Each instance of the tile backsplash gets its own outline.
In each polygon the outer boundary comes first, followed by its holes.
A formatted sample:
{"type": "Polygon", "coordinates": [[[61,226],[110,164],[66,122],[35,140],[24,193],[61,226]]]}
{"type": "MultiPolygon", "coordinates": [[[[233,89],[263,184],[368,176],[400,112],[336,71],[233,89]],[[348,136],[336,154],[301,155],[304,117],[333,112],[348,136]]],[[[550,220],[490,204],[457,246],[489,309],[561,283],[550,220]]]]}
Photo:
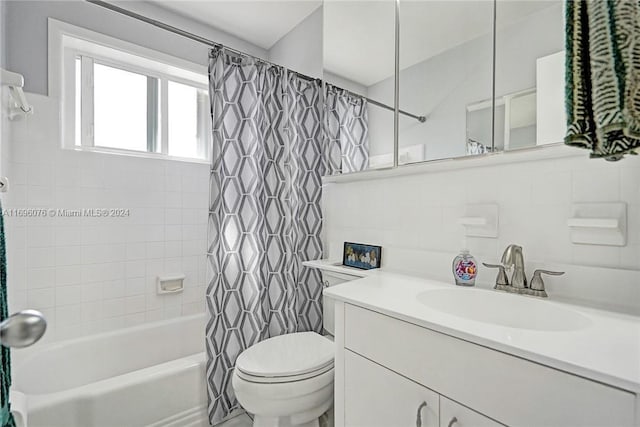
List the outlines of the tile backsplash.
{"type": "MultiPolygon", "coordinates": [[[[343,241],[352,241],[383,245],[383,268],[447,280],[451,279],[451,261],[464,243],[480,261],[494,263],[499,260],[505,247],[512,242],[523,246],[528,269],[541,267],[583,270],[595,267],[609,271],[628,271],[627,281],[635,281],[634,298],[640,297],[640,227],[640,159],[632,156],[615,163],[589,159],[586,150],[582,156],[540,160],[417,174],[362,181],[326,183],[323,190],[326,247],[330,258],[341,258],[343,241]],[[571,244],[568,222],[572,202],[626,202],[628,207],[628,228],[627,245],[623,247],[571,244]],[[464,230],[457,220],[464,215],[465,204],[496,203],[499,207],[498,238],[464,237],[464,230]]],[[[495,279],[495,271],[481,269],[479,279],[487,285],[495,279]]],[[[575,278],[568,275],[549,279],[552,289],[575,278]]],[[[614,285],[609,283],[583,284],[601,288],[614,285]]]]}
{"type": "Polygon", "coordinates": [[[10,123],[10,132],[3,144],[3,175],[10,177],[10,189],[3,197],[3,209],[22,208],[63,209],[119,208],[129,210],[129,216],[104,218],[65,216],[20,217],[5,215],[7,233],[9,305],[12,312],[24,308],[34,308],[44,312],[49,322],[46,340],[57,340],[204,311],[206,233],[209,165],[203,164],[61,149],[59,138],[59,109],[55,99],[28,93],[29,101],[34,104],[35,115],[10,123]],[[173,275],[186,274],[184,293],[171,295],[156,295],[156,280],[159,275],[173,275]]]}

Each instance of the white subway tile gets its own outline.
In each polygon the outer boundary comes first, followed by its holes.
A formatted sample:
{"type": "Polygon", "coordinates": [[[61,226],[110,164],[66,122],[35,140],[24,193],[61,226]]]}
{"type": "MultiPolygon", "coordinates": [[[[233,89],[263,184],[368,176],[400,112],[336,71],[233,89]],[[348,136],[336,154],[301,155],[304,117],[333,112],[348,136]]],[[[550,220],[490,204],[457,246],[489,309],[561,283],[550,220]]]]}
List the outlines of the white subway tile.
{"type": "Polygon", "coordinates": [[[129,261],[125,263],[125,274],[127,278],[145,277],[146,268],[145,270],[146,265],[144,261],[140,260],[141,261],[129,261]]]}
{"type": "Polygon", "coordinates": [[[574,202],[602,202],[619,201],[621,194],[620,169],[610,165],[607,167],[598,167],[576,170],[572,174],[572,196],[574,202]]]}
{"type": "Polygon", "coordinates": [[[144,277],[139,277],[135,278],[130,278],[126,279],[125,285],[126,289],[126,296],[131,296],[145,294],[146,288],[145,284],[146,284],[144,277]]]}
{"type": "Polygon", "coordinates": [[[126,259],[130,261],[133,260],[142,260],[146,258],[146,243],[128,243],[126,249],[126,259]]]}
{"type": "Polygon", "coordinates": [[[157,242],[148,242],[146,245],[146,259],[154,259],[163,258],[164,254],[164,242],[159,241],[157,242]]]}
{"type": "Polygon", "coordinates": [[[82,306],[79,304],[72,305],[68,305],[58,306],[55,308],[56,322],[56,327],[59,328],[62,326],[67,326],[77,324],[81,322],[82,318],[82,306]]]}
{"type": "Polygon", "coordinates": [[[185,316],[202,313],[205,311],[206,306],[204,302],[200,301],[201,302],[197,302],[186,304],[185,303],[182,307],[182,315],[185,316]]]}
{"type": "Polygon", "coordinates": [[[145,303],[145,295],[138,295],[125,298],[125,313],[128,314],[139,313],[144,312],[146,308],[145,303]]]}
{"type": "Polygon", "coordinates": [[[103,299],[103,289],[104,285],[103,282],[97,282],[95,283],[84,283],[81,288],[81,298],[83,302],[88,302],[99,301],[103,299]]]}
{"type": "Polygon", "coordinates": [[[32,248],[27,250],[27,261],[30,267],[35,268],[50,267],[54,267],[56,264],[54,249],[52,248],[32,248]]]}
{"type": "Polygon", "coordinates": [[[55,288],[55,298],[57,306],[64,305],[80,304],[82,301],[82,290],[81,285],[71,285],[67,286],[59,286],[55,288]]]}
{"type": "Polygon", "coordinates": [[[56,246],[55,249],[55,262],[56,266],[61,266],[76,265],[81,263],[81,246],[56,246]]]}
{"type": "Polygon", "coordinates": [[[125,285],[125,281],[121,280],[113,280],[111,281],[103,282],[102,289],[103,298],[106,300],[111,299],[118,299],[123,298],[126,294],[125,285]]]}
{"type": "Polygon", "coordinates": [[[54,288],[45,288],[43,289],[34,289],[27,291],[27,305],[34,309],[40,309],[54,307],[56,302],[55,297],[55,292],[54,288]]]}
{"type": "Polygon", "coordinates": [[[115,298],[113,299],[105,299],[103,302],[103,313],[105,318],[111,318],[125,315],[125,298],[115,298]]]}
{"type": "Polygon", "coordinates": [[[182,253],[182,241],[168,241],[163,243],[164,247],[164,257],[168,258],[172,258],[181,257],[182,253]]]}
{"type": "Polygon", "coordinates": [[[165,210],[164,208],[165,218],[165,224],[170,225],[179,224],[177,225],[182,224],[182,209],[174,208],[166,208],[165,210]]]}
{"type": "Polygon", "coordinates": [[[103,301],[99,300],[100,301],[91,301],[83,302],[82,307],[81,317],[83,322],[87,323],[96,321],[102,319],[104,315],[103,301]]]}

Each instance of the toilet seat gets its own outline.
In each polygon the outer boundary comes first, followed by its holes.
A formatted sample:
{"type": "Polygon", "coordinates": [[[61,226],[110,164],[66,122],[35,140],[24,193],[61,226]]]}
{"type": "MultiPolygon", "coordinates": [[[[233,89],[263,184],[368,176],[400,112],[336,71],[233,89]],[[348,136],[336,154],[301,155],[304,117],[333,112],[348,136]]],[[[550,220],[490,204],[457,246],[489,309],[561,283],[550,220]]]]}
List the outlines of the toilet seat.
{"type": "Polygon", "coordinates": [[[236,362],[236,375],[246,381],[257,383],[285,383],[306,380],[323,374],[333,369],[334,363],[334,345],[330,340],[314,332],[302,332],[273,337],[256,344],[241,353],[236,362]]]}

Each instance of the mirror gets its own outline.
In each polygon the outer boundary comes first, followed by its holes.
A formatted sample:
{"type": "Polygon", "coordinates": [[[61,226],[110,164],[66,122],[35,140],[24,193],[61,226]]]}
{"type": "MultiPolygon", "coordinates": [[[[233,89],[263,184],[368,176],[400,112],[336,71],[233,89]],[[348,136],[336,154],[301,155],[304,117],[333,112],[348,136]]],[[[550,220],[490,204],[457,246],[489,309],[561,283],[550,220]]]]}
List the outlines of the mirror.
{"type": "Polygon", "coordinates": [[[324,128],[327,151],[328,175],[351,173],[393,166],[394,116],[395,30],[395,0],[336,1],[324,1],[323,38],[323,79],[325,83],[324,128]]]}
{"type": "Polygon", "coordinates": [[[564,10],[562,0],[496,0],[496,107],[496,122],[495,143],[496,149],[514,150],[561,142],[565,131],[564,94],[564,10]]]}
{"type": "Polygon", "coordinates": [[[406,114],[399,114],[399,165],[431,160],[481,154],[491,150],[492,98],[493,0],[452,1],[446,0],[424,1],[401,0],[400,5],[400,86],[399,101],[401,110],[419,116],[426,116],[426,121],[422,122],[406,114]]]}
{"type": "MultiPolygon", "coordinates": [[[[515,150],[562,142],[565,129],[564,96],[564,45],[563,0],[400,0],[399,5],[399,72],[398,165],[434,160],[486,154],[493,151],[515,150]]],[[[393,0],[371,1],[329,1],[324,2],[323,36],[325,95],[325,136],[330,142],[330,174],[355,172],[393,166],[394,116],[394,32],[395,5],[393,0]]]]}

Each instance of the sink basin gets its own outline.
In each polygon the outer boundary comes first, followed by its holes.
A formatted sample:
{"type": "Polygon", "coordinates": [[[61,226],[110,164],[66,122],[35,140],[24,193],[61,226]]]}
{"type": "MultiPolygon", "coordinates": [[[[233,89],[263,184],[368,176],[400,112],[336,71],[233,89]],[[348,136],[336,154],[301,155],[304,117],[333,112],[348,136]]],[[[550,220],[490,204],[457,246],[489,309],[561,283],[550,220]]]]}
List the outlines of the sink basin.
{"type": "Polygon", "coordinates": [[[485,323],[521,329],[544,331],[568,331],[586,328],[591,322],[589,318],[578,312],[553,303],[524,296],[484,290],[463,288],[441,289],[426,291],[417,295],[418,301],[431,309],[454,316],[485,323]]]}

